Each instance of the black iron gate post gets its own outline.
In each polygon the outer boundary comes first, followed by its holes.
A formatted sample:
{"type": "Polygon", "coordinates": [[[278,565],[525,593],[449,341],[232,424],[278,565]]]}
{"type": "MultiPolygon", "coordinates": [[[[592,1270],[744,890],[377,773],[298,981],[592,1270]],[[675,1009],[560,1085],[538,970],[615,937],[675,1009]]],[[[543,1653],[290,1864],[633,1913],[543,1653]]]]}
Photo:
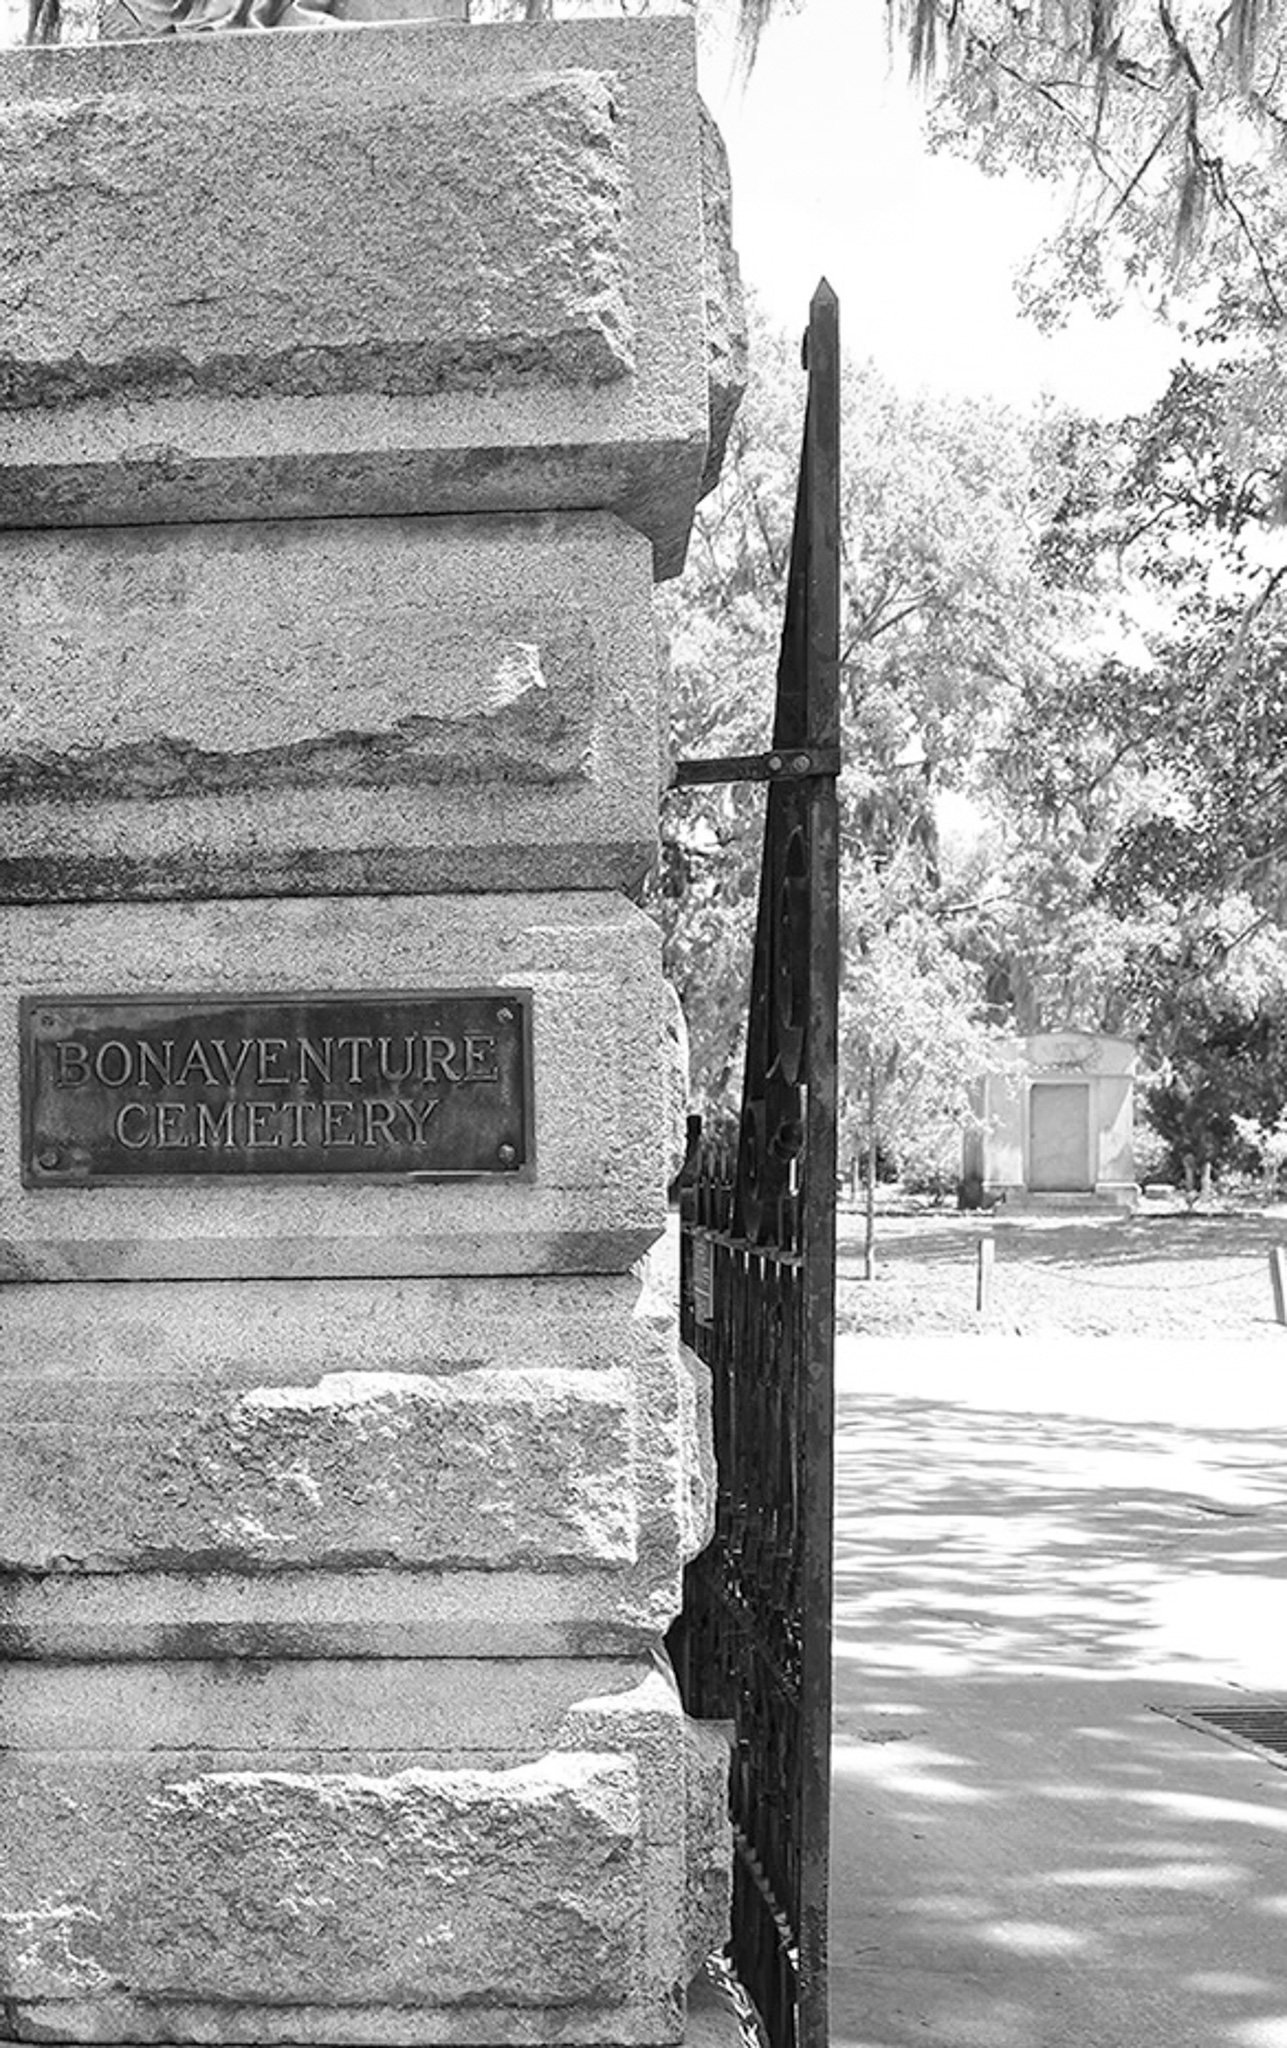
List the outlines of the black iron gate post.
{"type": "MultiPolygon", "coordinates": [[[[824,2048],[829,2039],[826,1982],[832,1687],[833,1462],[838,1074],[839,892],[839,821],[835,775],[816,778],[809,792],[809,1055],[806,1070],[805,1216],[802,1237],[805,1290],[803,1342],[807,1448],[804,1555],[804,1610],[812,1620],[802,1630],[801,1694],[809,1703],[810,1731],[802,1747],[801,1830],[817,1874],[800,1901],[801,1974],[810,1991],[807,2030],[800,2029],[806,2048],[824,2048]]],[[[838,309],[831,293],[827,319],[815,300],[809,331],[810,400],[816,399],[812,429],[807,425],[803,469],[810,479],[804,714],[806,732],[815,744],[839,753],[839,386],[838,309]]]]}
{"type": "Polygon", "coordinates": [[[839,544],[839,347],[837,299],[825,282],[812,299],[806,349],[808,396],[770,753],[678,764],[677,785],[755,778],[769,783],[741,1118],[734,1158],[694,1143],[681,1185],[681,1329],[712,1370],[718,1485],[716,1538],[687,1574],[684,1612],[671,1641],[688,1711],[733,1722],[732,1815],[737,1848],[731,1957],[775,2048],[827,2048],[826,1969],[830,1779],[833,1388],[838,994],[839,544]]]}

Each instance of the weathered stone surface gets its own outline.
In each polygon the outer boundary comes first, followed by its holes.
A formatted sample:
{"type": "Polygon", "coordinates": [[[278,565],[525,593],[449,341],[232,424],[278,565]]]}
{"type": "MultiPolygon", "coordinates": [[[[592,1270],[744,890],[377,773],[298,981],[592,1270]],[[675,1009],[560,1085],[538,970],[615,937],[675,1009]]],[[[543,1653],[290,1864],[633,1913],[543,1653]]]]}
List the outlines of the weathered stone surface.
{"type": "Polygon", "coordinates": [[[33,1853],[6,1841],[7,1889],[35,1902],[3,1913],[13,1945],[4,1993],[18,2000],[103,1993],[127,1983],[135,1996],[172,2000],[327,2004],[326,1985],[342,1962],[344,2004],[505,2005],[618,2005],[637,1970],[639,1937],[637,1776],[626,1759],[575,1754],[502,1772],[444,1771],[386,1758],[319,1771],[285,1755],[276,1758],[159,1760],[112,1771],[96,1761],[15,1770],[6,1801],[33,1853]],[[118,1888],[110,1918],[68,1897],[73,1888],[102,1890],[105,1878],[118,1888]],[[57,1890],[50,1896],[47,1855],[59,1844],[57,1890]]]}
{"type": "Polygon", "coordinates": [[[708,1539],[710,1478],[709,1418],[694,1389],[704,1370],[676,1342],[673,1317],[628,1279],[461,1281],[86,1286],[61,1292],[55,1315],[41,1287],[0,1289],[0,1655],[284,1654],[564,1652],[597,1639],[613,1647],[655,1637],[678,1611],[681,1565],[708,1539]]]}
{"type": "Polygon", "coordinates": [[[42,1287],[0,1288],[0,1655],[92,1657],[564,1654],[637,1648],[663,1631],[679,1608],[682,1564],[708,1541],[712,1479],[706,1370],[678,1344],[671,1310],[628,1277],[542,1280],[80,1285],[51,1298],[42,1287]]]}
{"type": "Polygon", "coordinates": [[[543,1661],[538,1664],[59,1668],[29,1666],[0,1673],[0,2001],[19,2037],[146,2041],[664,2042],[680,2038],[689,1965],[682,1891],[690,1840],[720,1834],[720,1794],[696,1815],[689,1739],[669,1677],[642,1664],[543,1661]]]}
{"type": "Polygon", "coordinates": [[[0,1655],[11,1659],[58,1658],[134,1659],[379,1657],[636,1655],[673,1619],[679,1600],[671,1587],[660,1588],[655,1570],[632,1581],[621,1574],[538,1571],[478,1572],[353,1571],[308,1569],[247,1574],[177,1572],[12,1574],[0,1581],[0,1655]]]}
{"type": "Polygon", "coordinates": [[[652,538],[663,574],[678,569],[704,462],[709,420],[700,150],[691,22],[664,19],[462,27],[426,22],[292,36],[215,36],[0,55],[0,306],[0,525],[28,526],[611,506],[652,538]]]}
{"type": "Polygon", "coordinates": [[[685,2048],[743,2048],[745,2034],[736,2004],[726,1983],[714,1981],[704,1970],[689,1986],[684,2040],[685,2048]]]}
{"type": "Polygon", "coordinates": [[[686,1751],[686,1865],[684,1890],[690,1975],[698,1972],[706,1958],[723,1950],[728,1937],[733,1873],[733,1848],[727,1813],[730,1765],[733,1752],[733,1724],[687,1721],[685,1729],[686,1751]]]}
{"type": "Polygon", "coordinates": [[[747,374],[747,332],[741,278],[733,240],[731,178],[726,150],[717,126],[704,106],[701,110],[701,147],[703,172],[704,278],[709,379],[710,439],[699,494],[703,496],[718,483],[732,421],[745,389],[747,374]]]}
{"type": "Polygon", "coordinates": [[[247,1570],[296,1565],[350,1569],[590,1569],[634,1564],[638,1537],[632,1453],[637,1422],[632,1389],[622,1373],[584,1374],[554,1368],[518,1373],[484,1366],[444,1376],[384,1372],[325,1375],[313,1385],[260,1386],[201,1400],[196,1388],[120,1386],[49,1399],[49,1387],[20,1388],[0,1377],[0,1572],[56,1570],[74,1556],[92,1573],[132,1569],[247,1570]]]}
{"type": "Polygon", "coordinates": [[[272,88],[209,66],[166,60],[173,89],[167,109],[150,100],[143,53],[130,53],[128,77],[114,51],[95,52],[92,85],[79,58],[75,82],[96,96],[53,102],[48,64],[0,110],[1,256],[10,279],[0,378],[0,403],[11,413],[107,399],[140,405],[173,398],[224,400],[494,390],[535,382],[588,388],[627,376],[635,366],[622,216],[627,168],[610,73],[599,69],[517,70],[500,81],[459,67],[446,91],[440,70],[334,99],[335,68],[295,45],[290,76],[278,69],[272,88]],[[296,69],[324,88],[315,97],[296,82],[296,69]]]}
{"type": "Polygon", "coordinates": [[[415,1753],[433,1768],[501,1769],[533,1762],[554,1748],[620,1751],[621,1731],[605,1732],[604,1714],[614,1711],[630,1725],[629,1754],[638,1756],[645,1731],[650,1736],[648,1786],[662,1786],[674,1839],[675,1750],[669,1734],[673,1709],[667,1686],[647,1656],[628,1658],[523,1657],[300,1660],[235,1659],[56,1664],[29,1662],[0,1663],[0,1750],[78,1753],[102,1751],[108,1730],[112,1753],[129,1754],[157,1747],[172,1753],[306,1753],[325,1762],[335,1752],[415,1753]]]}
{"type": "Polygon", "coordinates": [[[654,855],[660,774],[648,543],[609,514],[513,518],[305,522],[0,534],[0,580],[9,596],[0,626],[0,896],[14,899],[634,886],[654,855]]]}
{"type": "Polygon", "coordinates": [[[655,926],[619,898],[587,893],[560,895],[338,899],[0,908],[0,1277],[7,1280],[270,1277],[625,1270],[663,1228],[665,1159],[662,985],[655,926]],[[23,1189],[19,1179],[18,995],[243,993],[497,987],[531,989],[535,1168],[532,1180],[401,1181],[156,1178],[121,1185],[23,1189]]]}
{"type": "MultiPolygon", "coordinates": [[[[389,22],[411,20],[462,22],[471,19],[470,0],[208,0],[199,8],[184,7],[181,0],[97,0],[102,30],[86,39],[111,41],[156,34],[221,32],[230,28],[324,27],[333,23],[389,22]]],[[[68,40],[65,28],[59,42],[68,40]]]]}

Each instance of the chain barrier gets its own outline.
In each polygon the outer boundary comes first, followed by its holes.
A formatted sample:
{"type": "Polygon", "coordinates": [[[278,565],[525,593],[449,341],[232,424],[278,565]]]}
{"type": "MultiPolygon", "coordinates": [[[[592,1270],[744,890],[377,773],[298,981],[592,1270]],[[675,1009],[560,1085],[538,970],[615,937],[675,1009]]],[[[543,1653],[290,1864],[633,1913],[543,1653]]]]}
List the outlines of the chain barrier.
{"type": "MultiPolygon", "coordinates": [[[[1252,1279],[1263,1280],[1264,1262],[1259,1259],[1241,1261],[1245,1270],[1237,1274],[1223,1277],[1213,1277],[1183,1282],[1165,1281],[1166,1294],[1205,1291],[1212,1288],[1247,1285],[1252,1279]]],[[[1161,1283],[1157,1280],[1147,1281],[1114,1281],[1076,1269],[1067,1272],[1067,1278],[1108,1291],[1128,1292],[1155,1291],[1161,1283]]]]}

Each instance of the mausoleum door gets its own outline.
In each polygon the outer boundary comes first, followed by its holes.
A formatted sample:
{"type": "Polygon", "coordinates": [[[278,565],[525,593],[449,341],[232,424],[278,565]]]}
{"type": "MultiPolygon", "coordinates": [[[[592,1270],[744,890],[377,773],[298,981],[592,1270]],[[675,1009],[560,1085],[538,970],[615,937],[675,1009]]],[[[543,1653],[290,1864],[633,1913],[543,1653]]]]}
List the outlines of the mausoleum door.
{"type": "Polygon", "coordinates": [[[1090,1156],[1090,1089],[1086,1082],[1034,1083],[1030,1095],[1029,1158],[1028,1186],[1035,1192],[1083,1192],[1091,1187],[1090,1156]]]}

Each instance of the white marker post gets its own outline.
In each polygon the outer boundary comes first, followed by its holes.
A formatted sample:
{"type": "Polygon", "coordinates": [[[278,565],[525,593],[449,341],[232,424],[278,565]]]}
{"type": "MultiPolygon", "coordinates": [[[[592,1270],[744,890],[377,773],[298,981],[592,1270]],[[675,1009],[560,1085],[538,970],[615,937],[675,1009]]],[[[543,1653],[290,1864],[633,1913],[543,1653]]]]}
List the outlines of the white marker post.
{"type": "Polygon", "coordinates": [[[992,1236],[979,1238],[977,1250],[976,1291],[976,1312],[982,1314],[990,1308],[994,1261],[995,1241],[992,1236]]]}
{"type": "Polygon", "coordinates": [[[1271,1250],[1269,1257],[1271,1282],[1273,1290],[1276,1321],[1281,1325],[1287,1325],[1287,1250],[1280,1246],[1271,1250]]]}

